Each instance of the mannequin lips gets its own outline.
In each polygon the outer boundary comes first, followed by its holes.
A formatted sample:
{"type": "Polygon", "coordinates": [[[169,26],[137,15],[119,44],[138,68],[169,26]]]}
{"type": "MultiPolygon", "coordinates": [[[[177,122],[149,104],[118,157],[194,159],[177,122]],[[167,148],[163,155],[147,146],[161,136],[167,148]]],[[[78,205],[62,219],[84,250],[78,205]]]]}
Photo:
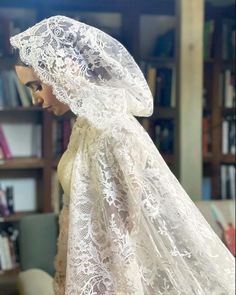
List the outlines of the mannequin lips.
{"type": "Polygon", "coordinates": [[[50,104],[50,106],[43,107],[43,110],[51,113],[52,111],[53,113],[53,108],[50,104]]]}
{"type": "Polygon", "coordinates": [[[52,110],[52,106],[50,105],[51,106],[43,107],[43,109],[48,111],[52,110]]]}

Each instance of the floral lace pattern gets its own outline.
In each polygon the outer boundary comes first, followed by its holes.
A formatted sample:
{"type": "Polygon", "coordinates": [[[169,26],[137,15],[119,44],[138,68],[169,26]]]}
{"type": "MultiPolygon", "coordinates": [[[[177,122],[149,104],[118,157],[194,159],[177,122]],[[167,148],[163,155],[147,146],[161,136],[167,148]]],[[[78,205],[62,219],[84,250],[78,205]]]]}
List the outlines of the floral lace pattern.
{"type": "Polygon", "coordinates": [[[87,118],[97,126],[104,126],[105,121],[113,114],[117,115],[128,112],[134,115],[148,116],[152,114],[153,103],[150,90],[139,68],[129,53],[119,42],[100,30],[77,21],[63,16],[55,16],[44,20],[32,27],[10,39],[12,45],[20,49],[20,58],[27,64],[33,67],[42,81],[51,85],[54,93],[59,100],[69,105],[72,111],[76,114],[87,118]]]}
{"type": "Polygon", "coordinates": [[[171,172],[148,135],[133,116],[149,116],[152,112],[152,99],[150,91],[141,72],[129,54],[119,42],[99,30],[65,17],[57,16],[45,20],[11,39],[12,45],[20,49],[21,58],[33,67],[42,80],[51,85],[58,99],[68,104],[78,116],[75,128],[78,128],[75,136],[71,136],[70,147],[77,149],[71,179],[69,211],[64,211],[66,221],[62,218],[61,228],[64,244],[59,251],[57,263],[58,272],[55,281],[56,294],[77,295],[208,295],[234,295],[234,258],[209,225],[171,172]]]}
{"type": "Polygon", "coordinates": [[[143,294],[147,295],[162,294],[202,294],[234,294],[234,258],[209,225],[169,169],[147,134],[139,124],[132,116],[124,115],[123,118],[117,119],[103,132],[99,133],[85,124],[80,133],[80,143],[73,170],[73,178],[70,205],[70,232],[75,234],[69,235],[66,286],[72,292],[67,294],[113,294],[132,295],[143,294]],[[80,283],[75,289],[74,281],[70,278],[77,278],[80,283]]]}

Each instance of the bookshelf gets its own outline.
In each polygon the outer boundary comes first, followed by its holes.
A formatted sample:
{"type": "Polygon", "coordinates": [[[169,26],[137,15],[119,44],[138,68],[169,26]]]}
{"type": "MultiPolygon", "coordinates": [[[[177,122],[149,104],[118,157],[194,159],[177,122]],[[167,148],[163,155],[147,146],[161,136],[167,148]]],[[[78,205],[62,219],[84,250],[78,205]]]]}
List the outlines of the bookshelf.
{"type": "MultiPolygon", "coordinates": [[[[173,77],[177,75],[177,51],[175,47],[180,38],[176,6],[177,0],[165,0],[133,1],[117,0],[111,1],[107,0],[71,1],[47,1],[47,3],[24,1],[19,2],[2,0],[0,6],[0,13],[17,19],[24,18],[27,14],[27,23],[33,23],[51,15],[60,14],[78,18],[102,29],[113,35],[126,46],[147,76],[150,68],[158,69],[171,68],[173,77]],[[172,29],[175,34],[171,35],[173,48],[166,54],[160,54],[160,47],[155,54],[154,48],[159,37],[164,35],[172,29]],[[110,26],[111,20],[114,25],[110,26]],[[153,28],[150,33],[149,27],[153,28]]],[[[21,211],[0,220],[0,227],[13,222],[17,224],[22,216],[31,213],[53,212],[52,199],[53,192],[58,190],[55,186],[54,177],[59,155],[55,156],[54,138],[55,128],[64,118],[56,118],[38,108],[17,106],[13,108],[5,107],[0,110],[0,123],[9,121],[39,123],[42,129],[42,157],[25,157],[0,160],[0,179],[14,178],[33,177],[35,181],[36,197],[36,207],[34,211],[21,211]]],[[[172,171],[178,176],[181,145],[179,139],[181,131],[178,127],[181,115],[179,108],[181,97],[173,97],[174,104],[156,105],[152,117],[140,119],[155,143],[157,133],[165,139],[165,135],[172,142],[164,142],[164,151],[159,150],[172,171]],[[171,135],[164,123],[172,124],[171,135]]],[[[211,127],[220,123],[223,116],[234,114],[234,108],[220,107],[218,103],[219,88],[218,83],[219,76],[223,66],[232,66],[233,59],[222,60],[218,52],[204,60],[204,85],[207,91],[206,105],[203,110],[203,115],[209,115],[211,127]]],[[[213,128],[211,134],[212,149],[203,157],[203,175],[212,177],[211,183],[212,199],[220,198],[219,176],[221,163],[234,164],[234,155],[221,153],[221,133],[220,128],[213,128]]],[[[221,17],[224,13],[232,19],[232,7],[227,8],[217,7],[207,4],[205,19],[215,19],[217,24],[216,32],[221,32],[221,17]]],[[[12,66],[9,54],[2,54],[0,61],[1,70],[12,66]]],[[[15,270],[4,272],[4,275],[0,273],[0,286],[2,277],[15,276],[20,268],[15,270]]],[[[216,34],[217,38],[213,39],[218,49],[221,43],[220,34],[216,34]]],[[[175,84],[171,85],[174,95],[177,91],[179,82],[176,78],[175,84]]],[[[72,118],[71,113],[65,118],[72,118]]]]}
{"type": "Polygon", "coordinates": [[[206,100],[203,111],[203,118],[208,117],[208,140],[209,145],[203,154],[203,177],[206,178],[210,176],[211,178],[207,185],[209,194],[205,198],[218,199],[226,199],[235,198],[235,191],[232,186],[235,186],[235,167],[236,163],[235,154],[235,127],[233,131],[233,125],[235,126],[235,57],[235,42],[233,46],[233,38],[235,41],[235,11],[234,6],[224,7],[214,7],[208,4],[205,12],[205,35],[208,35],[207,42],[209,43],[205,48],[204,69],[204,86],[206,94],[205,100],[206,100]],[[227,117],[233,120],[231,124],[226,121],[227,117]],[[223,145],[226,145],[226,151],[223,151],[223,145]],[[209,33],[209,23],[211,27],[211,31],[209,33]],[[228,169],[232,172],[227,171],[228,169]]]}

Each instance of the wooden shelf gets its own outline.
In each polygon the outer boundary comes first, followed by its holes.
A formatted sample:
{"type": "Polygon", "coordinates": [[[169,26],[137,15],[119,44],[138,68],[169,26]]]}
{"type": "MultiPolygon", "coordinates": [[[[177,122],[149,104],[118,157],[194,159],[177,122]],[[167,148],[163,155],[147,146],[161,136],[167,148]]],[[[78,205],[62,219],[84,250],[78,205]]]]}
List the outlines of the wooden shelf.
{"type": "MultiPolygon", "coordinates": [[[[1,287],[5,285],[9,286],[7,285],[11,284],[13,287],[15,283],[18,275],[20,271],[20,269],[18,265],[15,269],[8,270],[4,271],[0,270],[0,281],[1,287]]],[[[0,294],[7,294],[5,293],[1,293],[2,288],[1,290],[0,288],[0,294]]],[[[3,289],[5,290],[4,287],[3,289]]],[[[14,293],[9,293],[12,294],[14,293]]]]}
{"type": "Polygon", "coordinates": [[[236,115],[236,111],[234,107],[230,108],[222,107],[221,110],[223,116],[228,115],[236,115]]]}
{"type": "Polygon", "coordinates": [[[214,63],[214,59],[212,58],[207,58],[209,59],[205,59],[204,62],[206,64],[213,64],[214,63]]]}
{"type": "MultiPolygon", "coordinates": [[[[232,164],[236,164],[236,156],[232,154],[228,154],[226,155],[221,155],[220,157],[220,161],[221,163],[232,164]]],[[[213,159],[213,158],[212,154],[208,154],[210,155],[207,155],[203,157],[204,161],[204,163],[212,163],[213,159]]]]}
{"type": "Polygon", "coordinates": [[[204,107],[203,110],[203,114],[204,116],[207,115],[211,114],[212,111],[210,107],[204,107]]]}
{"type": "Polygon", "coordinates": [[[203,157],[204,163],[211,163],[212,161],[212,154],[207,154],[209,155],[204,155],[203,157]]]}
{"type": "Polygon", "coordinates": [[[3,169],[40,169],[44,167],[44,160],[43,158],[29,157],[24,157],[26,158],[21,158],[3,159],[0,160],[0,170],[3,169]]]}
{"type": "Polygon", "coordinates": [[[232,164],[236,164],[236,155],[232,154],[229,154],[225,155],[221,155],[221,162],[223,163],[232,164]]]}
{"type": "Polygon", "coordinates": [[[174,162],[175,158],[173,154],[163,154],[160,152],[161,153],[163,158],[165,161],[166,162],[169,164],[174,164],[174,162]]]}
{"type": "Polygon", "coordinates": [[[20,123],[20,122],[24,123],[28,122],[29,123],[33,123],[37,124],[42,121],[42,117],[44,113],[43,109],[39,107],[16,107],[14,108],[10,107],[7,107],[0,109],[0,123],[8,122],[11,123],[20,123]]]}
{"type": "Polygon", "coordinates": [[[60,160],[60,157],[58,157],[58,158],[53,160],[52,167],[52,168],[56,169],[60,160]]]}
{"type": "Polygon", "coordinates": [[[154,110],[153,115],[149,118],[153,120],[162,119],[174,119],[176,115],[176,108],[168,107],[155,107],[154,110]]]}
{"type": "Polygon", "coordinates": [[[235,65],[236,61],[236,60],[232,59],[222,59],[221,62],[222,63],[226,65],[231,65],[229,66],[235,65]]]}
{"type": "Polygon", "coordinates": [[[15,111],[20,112],[36,112],[43,111],[43,109],[39,107],[24,107],[18,106],[20,107],[8,107],[0,108],[0,113],[6,113],[17,112],[15,111]]]}
{"type": "Polygon", "coordinates": [[[43,3],[38,0],[33,1],[35,2],[25,0],[23,1],[11,2],[13,1],[1,0],[1,7],[24,8],[34,9],[38,9],[39,4],[41,9],[48,10],[52,10],[53,6],[53,11],[58,10],[68,11],[72,10],[75,11],[79,11],[112,12],[120,11],[121,12],[129,11],[135,7],[135,10],[148,14],[175,15],[175,6],[173,0],[158,0],[158,4],[156,0],[142,1],[144,0],[133,0],[129,1],[121,0],[112,0],[114,1],[106,0],[99,0],[99,4],[97,0],[78,1],[66,0],[51,1],[47,3],[43,3]]]}
{"type": "Polygon", "coordinates": [[[28,215],[37,214],[35,211],[21,211],[23,212],[18,212],[10,215],[6,217],[0,217],[0,223],[3,222],[16,222],[18,221],[23,217],[28,215]]]}
{"type": "Polygon", "coordinates": [[[150,57],[146,56],[148,57],[141,57],[141,61],[142,60],[146,62],[154,63],[165,64],[174,64],[175,62],[175,58],[167,57],[162,57],[148,56],[150,57]]]}

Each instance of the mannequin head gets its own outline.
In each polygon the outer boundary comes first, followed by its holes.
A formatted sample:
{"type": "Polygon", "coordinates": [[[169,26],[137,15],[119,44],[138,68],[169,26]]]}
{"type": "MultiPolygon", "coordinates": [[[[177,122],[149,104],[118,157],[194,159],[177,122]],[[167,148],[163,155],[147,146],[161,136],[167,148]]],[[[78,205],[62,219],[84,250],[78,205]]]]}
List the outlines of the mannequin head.
{"type": "Polygon", "coordinates": [[[35,72],[33,68],[23,63],[19,57],[19,53],[15,58],[15,70],[18,77],[21,83],[22,83],[30,89],[32,97],[32,103],[36,106],[40,106],[44,109],[48,111],[53,113],[58,116],[62,115],[68,111],[69,111],[69,107],[58,100],[53,93],[51,86],[46,84],[41,81],[35,72]]]}

